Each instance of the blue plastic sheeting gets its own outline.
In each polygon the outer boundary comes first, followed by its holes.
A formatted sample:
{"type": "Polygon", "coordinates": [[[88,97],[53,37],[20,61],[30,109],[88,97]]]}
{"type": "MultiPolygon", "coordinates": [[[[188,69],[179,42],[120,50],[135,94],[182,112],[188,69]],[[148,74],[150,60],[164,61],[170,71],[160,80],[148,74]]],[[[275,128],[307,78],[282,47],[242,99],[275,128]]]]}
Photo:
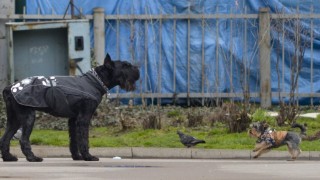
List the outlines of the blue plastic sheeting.
{"type": "MultiPolygon", "coordinates": [[[[231,92],[230,78],[232,78],[234,92],[242,92],[241,83],[241,78],[246,71],[250,76],[247,82],[251,92],[260,92],[259,81],[259,65],[258,32],[259,24],[258,19],[247,19],[247,56],[245,52],[245,19],[233,19],[232,37],[230,19],[218,19],[218,61],[216,57],[217,44],[216,19],[205,20],[204,57],[205,64],[204,69],[204,92],[231,92]],[[231,68],[231,54],[233,59],[231,68]],[[215,85],[219,85],[218,91],[215,85]],[[232,54],[230,50],[232,46],[232,54]]],[[[187,14],[190,6],[190,14],[201,14],[204,9],[204,14],[231,14],[245,14],[245,8],[248,14],[257,14],[260,7],[269,7],[272,13],[276,13],[282,10],[286,13],[296,13],[298,4],[300,14],[310,14],[310,6],[319,7],[320,1],[306,0],[302,1],[296,0],[225,0],[181,0],[177,1],[165,0],[150,1],[146,0],[89,0],[73,0],[76,6],[83,9],[83,14],[93,14],[93,9],[97,7],[103,7],[106,14],[116,14],[119,7],[119,14],[132,14],[160,14],[160,8],[162,14],[172,14],[176,6],[176,14],[187,14]]],[[[148,65],[148,78],[145,80],[145,41],[144,37],[145,27],[143,20],[134,22],[134,32],[132,37],[130,21],[120,20],[120,55],[119,59],[133,62],[141,66],[141,76],[143,92],[158,92],[158,74],[160,65],[159,60],[160,31],[159,20],[148,21],[147,49],[148,65]],[[148,85],[147,89],[143,88],[146,80],[148,85]]],[[[291,28],[293,23],[287,23],[285,28],[288,35],[283,43],[281,33],[280,44],[275,40],[279,35],[273,28],[271,34],[272,38],[271,67],[271,84],[272,92],[278,92],[278,80],[276,68],[277,54],[277,46],[280,46],[280,80],[282,75],[282,43],[286,44],[284,66],[285,82],[284,86],[287,93],[290,89],[290,67],[291,59],[294,53],[294,47],[291,42],[294,32],[291,28]]],[[[161,31],[161,64],[162,68],[161,93],[173,93],[173,51],[174,47],[173,20],[163,20],[161,31]]],[[[190,92],[202,92],[202,67],[201,63],[202,57],[202,33],[201,20],[190,20],[190,92]]],[[[187,89],[188,25],[188,20],[177,20],[176,24],[176,93],[186,93],[187,89]]],[[[40,7],[41,14],[52,14],[52,7],[55,14],[64,14],[69,1],[63,0],[26,0],[27,14],[37,14],[37,8],[40,7]]],[[[313,62],[313,92],[319,92],[320,71],[319,28],[320,20],[314,19],[313,62]]],[[[310,93],[311,83],[310,70],[311,62],[311,50],[309,45],[305,52],[302,69],[299,78],[299,93],[310,93]]],[[[116,58],[117,46],[116,21],[106,21],[106,50],[112,58],[116,58]]],[[[300,23],[306,30],[310,32],[311,19],[301,19],[300,23]]],[[[310,99],[300,99],[299,103],[309,104],[310,99]]],[[[91,22],[91,46],[93,47],[93,28],[91,22]]],[[[304,35],[301,40],[310,41],[310,37],[304,35]]],[[[320,9],[315,7],[314,14],[320,14],[320,9]]],[[[278,102],[278,98],[273,98],[273,104],[278,102]]],[[[314,102],[319,104],[319,98],[315,98],[314,102]]],[[[271,26],[274,27],[274,21],[271,26]]]]}

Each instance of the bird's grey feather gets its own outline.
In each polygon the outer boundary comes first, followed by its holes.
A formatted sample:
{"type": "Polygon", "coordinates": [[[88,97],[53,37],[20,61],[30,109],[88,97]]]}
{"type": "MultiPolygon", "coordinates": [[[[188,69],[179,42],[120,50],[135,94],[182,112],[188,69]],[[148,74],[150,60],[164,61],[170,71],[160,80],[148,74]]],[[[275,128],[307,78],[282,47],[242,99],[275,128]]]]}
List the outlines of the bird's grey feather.
{"type": "Polygon", "coordinates": [[[205,143],[205,141],[204,140],[200,140],[192,136],[181,133],[183,132],[178,131],[177,134],[179,135],[181,143],[188,147],[188,148],[196,145],[199,143],[205,143]]]}

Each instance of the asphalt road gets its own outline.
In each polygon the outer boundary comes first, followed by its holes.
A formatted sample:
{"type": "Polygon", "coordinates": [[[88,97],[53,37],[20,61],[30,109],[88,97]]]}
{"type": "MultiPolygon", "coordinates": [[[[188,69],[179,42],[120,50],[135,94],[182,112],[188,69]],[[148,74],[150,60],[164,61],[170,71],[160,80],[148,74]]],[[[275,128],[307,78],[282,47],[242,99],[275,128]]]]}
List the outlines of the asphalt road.
{"type": "Polygon", "coordinates": [[[37,163],[33,163],[27,162],[24,158],[20,158],[18,162],[0,162],[0,179],[87,179],[126,179],[149,180],[156,180],[160,179],[167,180],[173,179],[174,180],[200,180],[204,179],[217,180],[288,180],[312,180],[320,180],[320,161],[300,160],[293,162],[282,160],[207,160],[185,159],[122,159],[118,160],[109,158],[100,158],[100,162],[95,162],[73,161],[69,158],[45,158],[43,162],[37,163]]]}

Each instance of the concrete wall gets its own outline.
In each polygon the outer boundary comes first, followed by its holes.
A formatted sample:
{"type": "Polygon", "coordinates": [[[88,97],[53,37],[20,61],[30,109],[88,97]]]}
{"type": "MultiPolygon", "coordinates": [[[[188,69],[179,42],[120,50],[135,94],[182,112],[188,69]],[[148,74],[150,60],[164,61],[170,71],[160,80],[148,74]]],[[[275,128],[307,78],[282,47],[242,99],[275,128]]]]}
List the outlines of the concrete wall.
{"type": "MultiPolygon", "coordinates": [[[[8,20],[0,19],[0,90],[1,90],[6,86],[7,82],[7,55],[6,36],[5,23],[9,21],[8,20]]],[[[8,15],[9,14],[14,14],[15,5],[15,1],[13,0],[1,0],[0,3],[0,14],[8,15]]]]}

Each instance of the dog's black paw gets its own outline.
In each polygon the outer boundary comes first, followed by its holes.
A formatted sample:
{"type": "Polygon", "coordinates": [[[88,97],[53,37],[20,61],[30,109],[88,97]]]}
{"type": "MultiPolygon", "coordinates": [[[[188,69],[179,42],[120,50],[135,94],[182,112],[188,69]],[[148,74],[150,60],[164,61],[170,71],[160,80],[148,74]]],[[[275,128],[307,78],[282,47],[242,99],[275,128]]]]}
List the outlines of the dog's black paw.
{"type": "Polygon", "coordinates": [[[3,161],[9,162],[12,161],[18,161],[18,158],[16,156],[10,155],[5,156],[3,157],[3,161]]]}
{"type": "Polygon", "coordinates": [[[34,156],[35,157],[29,158],[26,159],[30,162],[42,162],[43,160],[43,158],[34,156]]]}
{"type": "Polygon", "coordinates": [[[99,158],[98,158],[94,156],[89,156],[83,159],[86,161],[99,161],[99,158]]]}
{"type": "Polygon", "coordinates": [[[81,157],[83,156],[77,155],[73,155],[72,158],[74,160],[85,160],[81,157]]]}

